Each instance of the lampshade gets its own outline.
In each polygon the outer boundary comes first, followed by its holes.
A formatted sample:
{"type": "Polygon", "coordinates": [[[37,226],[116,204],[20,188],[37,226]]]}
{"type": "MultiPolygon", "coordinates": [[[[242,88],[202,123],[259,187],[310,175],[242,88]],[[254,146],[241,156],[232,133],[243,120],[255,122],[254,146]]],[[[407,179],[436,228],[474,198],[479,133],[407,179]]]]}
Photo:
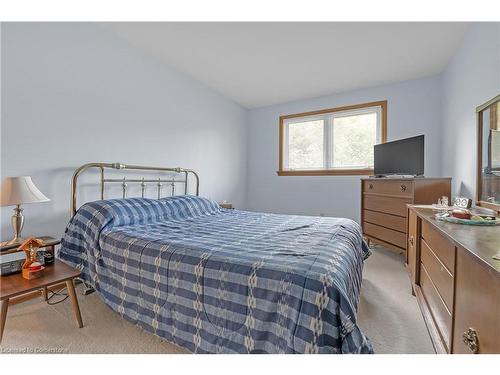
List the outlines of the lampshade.
{"type": "Polygon", "coordinates": [[[23,176],[21,177],[6,177],[3,183],[0,194],[0,206],[8,206],[29,203],[46,202],[50,201],[34,184],[30,176],[23,176]]]}

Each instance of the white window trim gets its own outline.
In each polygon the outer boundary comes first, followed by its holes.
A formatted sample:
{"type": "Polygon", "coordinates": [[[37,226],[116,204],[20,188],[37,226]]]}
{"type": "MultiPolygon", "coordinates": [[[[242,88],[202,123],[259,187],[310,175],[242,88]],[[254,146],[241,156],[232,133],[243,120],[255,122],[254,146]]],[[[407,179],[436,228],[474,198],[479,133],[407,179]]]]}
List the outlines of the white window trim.
{"type": "MultiPolygon", "coordinates": [[[[291,171],[298,171],[317,170],[317,168],[290,169],[289,166],[289,152],[288,154],[289,148],[289,125],[294,123],[298,123],[310,121],[314,121],[321,120],[326,121],[326,115],[313,115],[311,116],[297,117],[284,120],[283,124],[284,130],[283,128],[284,133],[283,136],[284,140],[283,149],[283,164],[284,170],[291,171]]],[[[323,165],[323,170],[325,167],[326,159],[324,154],[323,165]]],[[[327,148],[324,142],[324,151],[326,147],[327,148]]],[[[325,138],[325,129],[323,134],[325,138]]]]}
{"type": "Polygon", "coordinates": [[[381,104],[372,106],[341,111],[335,111],[319,114],[294,117],[283,120],[283,153],[282,157],[283,165],[283,171],[298,172],[302,171],[319,170],[316,168],[289,169],[289,124],[318,120],[323,120],[323,124],[324,128],[323,132],[324,140],[323,149],[324,151],[323,166],[320,170],[331,171],[346,169],[361,169],[373,168],[373,166],[364,167],[336,168],[333,165],[333,156],[332,152],[334,143],[333,134],[334,119],[339,118],[372,113],[377,113],[376,134],[376,144],[382,143],[382,123],[383,109],[381,104]]]}

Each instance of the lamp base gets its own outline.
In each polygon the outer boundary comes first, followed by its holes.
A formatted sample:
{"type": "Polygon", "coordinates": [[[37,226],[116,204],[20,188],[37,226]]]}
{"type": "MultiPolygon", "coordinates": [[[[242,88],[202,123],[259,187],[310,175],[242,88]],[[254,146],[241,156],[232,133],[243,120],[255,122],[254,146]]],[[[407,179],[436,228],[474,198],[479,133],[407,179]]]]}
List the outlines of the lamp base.
{"type": "Polygon", "coordinates": [[[17,204],[14,209],[14,213],[11,218],[11,222],[14,232],[14,236],[11,240],[4,242],[0,244],[2,246],[7,246],[7,245],[11,246],[19,243],[20,244],[25,240],[21,236],[21,232],[23,228],[24,224],[24,218],[23,213],[22,215],[23,210],[19,204],[17,204]]]}

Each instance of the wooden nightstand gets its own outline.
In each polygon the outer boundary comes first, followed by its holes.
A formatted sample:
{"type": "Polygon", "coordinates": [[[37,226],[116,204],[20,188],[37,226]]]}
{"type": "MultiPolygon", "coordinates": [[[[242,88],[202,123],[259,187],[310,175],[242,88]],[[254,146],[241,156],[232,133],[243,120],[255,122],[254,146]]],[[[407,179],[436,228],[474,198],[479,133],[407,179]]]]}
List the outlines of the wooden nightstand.
{"type": "Polygon", "coordinates": [[[81,315],[77,298],[74,287],[74,279],[80,275],[80,271],[75,268],[71,267],[56,259],[53,264],[47,266],[43,272],[42,276],[38,278],[30,280],[24,279],[20,273],[0,277],[0,301],[1,305],[0,314],[0,344],[2,339],[6,320],[8,307],[10,299],[39,289],[45,290],[45,298],[47,287],[64,282],[65,282],[68,293],[71,300],[77,324],[79,328],[83,327],[81,315]]]}

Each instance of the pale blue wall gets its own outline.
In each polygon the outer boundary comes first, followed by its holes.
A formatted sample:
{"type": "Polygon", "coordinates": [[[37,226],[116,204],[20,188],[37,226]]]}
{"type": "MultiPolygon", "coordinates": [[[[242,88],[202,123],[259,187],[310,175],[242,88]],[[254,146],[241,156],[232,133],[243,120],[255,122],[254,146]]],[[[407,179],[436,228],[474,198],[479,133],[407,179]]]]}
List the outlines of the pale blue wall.
{"type": "MultiPolygon", "coordinates": [[[[1,163],[2,176],[31,175],[40,190],[53,200],[49,203],[25,205],[27,221],[23,235],[61,235],[69,218],[70,180],[72,173],[77,166],[92,161],[115,162],[188,167],[199,171],[201,179],[201,194],[215,199],[233,201],[237,207],[244,207],[246,195],[246,147],[245,132],[246,110],[203,85],[145,54],[95,24],[78,23],[3,24],[1,37],[2,61],[1,163]]],[[[11,207],[2,209],[2,239],[11,235],[10,223],[11,207]]]]}
{"type": "Polygon", "coordinates": [[[500,23],[478,23],[471,26],[465,36],[463,43],[448,65],[442,77],[442,95],[443,99],[442,124],[443,141],[442,154],[442,170],[449,174],[453,177],[453,193],[476,198],[476,119],[475,108],[500,93],[500,23]]]}
{"type": "MultiPolygon", "coordinates": [[[[54,200],[50,203],[25,206],[27,221],[25,234],[61,234],[68,219],[69,179],[75,167],[88,161],[116,161],[192,167],[200,171],[202,194],[219,200],[227,199],[240,208],[271,212],[337,216],[359,219],[359,176],[297,177],[278,177],[276,173],[278,160],[278,116],[286,114],[378,100],[388,99],[388,140],[426,134],[426,159],[425,172],[427,176],[452,175],[455,193],[474,196],[475,174],[475,107],[500,92],[500,30],[497,24],[472,24],[462,45],[441,75],[252,110],[248,111],[201,84],[134,48],[105,30],[90,24],[2,24],[2,49],[1,176],[31,174],[41,190],[54,200]]],[[[9,236],[11,208],[2,210],[2,237],[9,236]]]]}
{"type": "Polygon", "coordinates": [[[420,134],[426,134],[425,176],[449,176],[453,178],[453,195],[461,194],[475,198],[476,138],[475,108],[479,105],[500,93],[500,23],[472,23],[460,47],[443,72],[436,76],[389,85],[251,110],[249,114],[248,139],[248,192],[247,207],[252,210],[313,215],[341,216],[359,220],[360,204],[360,191],[359,176],[278,177],[276,173],[278,162],[278,119],[280,115],[366,102],[388,99],[388,140],[420,134]]]}
{"type": "Polygon", "coordinates": [[[360,205],[360,176],[277,176],[278,162],[278,120],[281,115],[388,99],[388,139],[392,140],[421,134],[425,134],[425,175],[430,176],[440,176],[441,170],[440,92],[440,76],[433,76],[389,85],[300,101],[252,110],[249,114],[248,137],[248,192],[247,207],[252,210],[293,214],[320,215],[346,217],[359,221],[360,205]]]}

